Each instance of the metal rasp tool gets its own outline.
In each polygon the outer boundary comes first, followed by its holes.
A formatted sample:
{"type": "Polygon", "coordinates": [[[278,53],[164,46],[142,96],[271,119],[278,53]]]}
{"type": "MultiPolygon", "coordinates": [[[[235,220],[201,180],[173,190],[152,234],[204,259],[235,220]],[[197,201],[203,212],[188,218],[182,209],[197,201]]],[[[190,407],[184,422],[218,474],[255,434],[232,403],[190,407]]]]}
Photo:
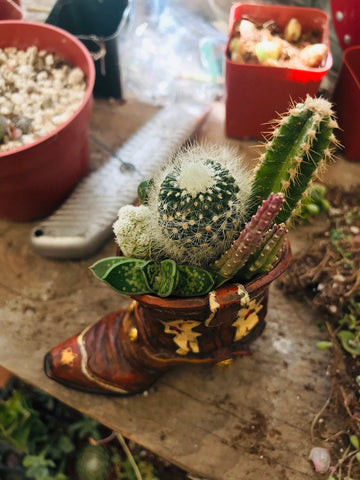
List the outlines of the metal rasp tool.
{"type": "Polygon", "coordinates": [[[157,113],[114,153],[94,137],[93,140],[112,153],[104,165],[83,179],[63,204],[50,216],[37,225],[31,232],[31,243],[38,254],[48,257],[63,259],[79,259],[89,257],[108,240],[112,233],[112,225],[116,218],[120,207],[134,202],[137,198],[137,188],[140,182],[151,177],[161,166],[171,156],[194,135],[209,111],[209,105],[193,103],[173,103],[164,107],[157,113]]]}

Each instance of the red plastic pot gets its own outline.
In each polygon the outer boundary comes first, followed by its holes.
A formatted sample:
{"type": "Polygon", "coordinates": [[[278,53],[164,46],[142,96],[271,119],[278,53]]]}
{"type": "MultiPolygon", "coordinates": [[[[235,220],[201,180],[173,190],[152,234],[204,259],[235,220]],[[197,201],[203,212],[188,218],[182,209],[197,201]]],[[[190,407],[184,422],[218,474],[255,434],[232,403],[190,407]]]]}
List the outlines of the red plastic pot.
{"type": "Polygon", "coordinates": [[[317,68],[305,68],[299,69],[267,66],[256,64],[239,64],[231,61],[228,55],[229,43],[227,44],[226,55],[225,77],[226,83],[226,107],[225,130],[228,136],[241,138],[248,137],[261,138],[266,123],[277,117],[277,114],[287,110],[291,101],[303,101],[307,94],[314,96],[318,92],[321,81],[332,66],[332,58],[330,50],[329,29],[329,19],[327,14],[322,10],[311,8],[277,5],[236,3],[231,7],[229,23],[229,42],[234,25],[238,21],[243,17],[261,24],[274,19],[282,31],[290,19],[296,17],[301,24],[304,32],[316,30],[322,32],[322,42],[326,44],[329,50],[325,66],[317,68]]]}
{"type": "Polygon", "coordinates": [[[360,12],[358,0],[330,0],[330,4],[333,24],[340,46],[344,50],[349,47],[360,44],[360,31],[359,27],[360,17],[360,12]]]}
{"type": "Polygon", "coordinates": [[[346,159],[352,161],[360,161],[360,141],[359,137],[360,125],[360,46],[354,46],[344,50],[342,64],[335,90],[333,99],[338,117],[338,121],[340,128],[337,135],[344,148],[343,152],[346,159]]]}
{"type": "Polygon", "coordinates": [[[23,18],[23,14],[21,6],[20,0],[0,0],[0,20],[20,20],[23,18]]]}
{"type": "Polygon", "coordinates": [[[84,45],[71,34],[60,28],[45,24],[20,21],[0,21],[0,48],[11,46],[22,49],[33,46],[55,53],[84,71],[87,82],[87,88],[82,103],[70,118],[52,132],[30,144],[5,152],[0,152],[0,216],[15,221],[26,221],[46,216],[55,210],[87,172],[89,168],[88,122],[92,106],[92,94],[95,78],[95,70],[92,57],[84,45]]]}

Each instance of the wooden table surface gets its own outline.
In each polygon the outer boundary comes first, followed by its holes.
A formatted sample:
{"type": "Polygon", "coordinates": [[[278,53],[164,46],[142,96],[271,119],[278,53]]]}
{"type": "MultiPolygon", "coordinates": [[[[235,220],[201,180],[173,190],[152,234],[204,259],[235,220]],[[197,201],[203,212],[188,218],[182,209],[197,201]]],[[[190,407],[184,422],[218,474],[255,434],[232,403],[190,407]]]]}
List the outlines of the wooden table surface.
{"type": "MultiPolygon", "coordinates": [[[[126,398],[87,394],[64,387],[47,378],[43,371],[43,357],[50,348],[106,314],[128,304],[128,300],[97,281],[87,267],[96,260],[115,252],[112,238],[91,258],[79,261],[55,260],[42,257],[35,253],[29,241],[30,232],[37,222],[17,223],[0,220],[0,364],[27,382],[41,389],[182,468],[199,478],[222,480],[257,480],[261,478],[299,480],[317,478],[308,459],[312,444],[310,433],[311,422],[329,394],[329,379],[327,375],[328,353],[316,350],[315,343],[324,337],[317,326],[317,316],[300,299],[286,298],[276,283],[271,286],[270,305],[265,333],[253,345],[253,356],[236,360],[232,368],[224,369],[213,367],[181,367],[169,372],[144,394],[126,398]]],[[[96,100],[90,122],[90,132],[115,151],[140,126],[155,113],[156,108],[130,101],[122,105],[104,100],[96,100]]],[[[360,181],[360,164],[351,164],[340,158],[329,170],[325,181],[345,185],[360,181]]],[[[199,136],[212,141],[224,141],[224,105],[220,102],[215,104],[199,136]]],[[[95,169],[110,155],[91,141],[91,165],[95,169]]],[[[253,142],[232,142],[251,164],[256,156],[253,142]]],[[[301,248],[309,231],[307,227],[294,230],[291,235],[293,249],[301,248]]]]}
{"type": "MultiPolygon", "coordinates": [[[[271,286],[267,327],[262,337],[254,343],[251,357],[236,360],[232,368],[224,369],[213,367],[181,367],[168,372],[150,389],[142,395],[124,398],[82,393],[62,386],[46,377],[43,370],[43,357],[50,348],[79,331],[105,314],[127,305],[128,299],[114,292],[96,280],[87,268],[97,259],[114,254],[114,245],[111,238],[92,258],[79,261],[54,260],[42,257],[35,253],[29,242],[30,232],[38,222],[16,223],[0,220],[0,364],[30,384],[41,389],[187,471],[194,477],[210,480],[299,480],[323,478],[315,473],[308,457],[313,444],[310,433],[311,422],[328,397],[330,385],[327,369],[330,353],[318,351],[314,345],[325,336],[317,327],[318,317],[300,298],[286,297],[276,282],[271,286]]],[[[154,107],[129,101],[122,105],[104,100],[96,100],[90,122],[90,132],[112,149],[117,150],[129,136],[157,111],[154,107]]],[[[340,158],[329,169],[324,179],[326,183],[347,186],[360,183],[360,164],[352,164],[340,158]]],[[[215,102],[208,119],[199,136],[215,142],[224,142],[224,104],[215,102]]],[[[25,17],[30,20],[44,20],[53,0],[23,1],[25,17]]],[[[314,227],[301,227],[291,232],[292,249],[296,251],[306,244],[308,234],[314,227]]],[[[241,152],[250,165],[258,153],[252,143],[231,140],[231,144],[241,152]]],[[[91,167],[96,170],[110,155],[91,141],[91,167]]]]}

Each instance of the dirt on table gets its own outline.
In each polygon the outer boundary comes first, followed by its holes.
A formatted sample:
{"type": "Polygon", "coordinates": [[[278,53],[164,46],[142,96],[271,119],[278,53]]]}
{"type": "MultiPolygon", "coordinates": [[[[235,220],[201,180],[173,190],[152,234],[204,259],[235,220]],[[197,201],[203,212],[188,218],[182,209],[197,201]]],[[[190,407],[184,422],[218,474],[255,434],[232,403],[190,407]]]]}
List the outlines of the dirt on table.
{"type": "Polygon", "coordinates": [[[324,230],[313,235],[313,242],[307,251],[297,255],[293,260],[292,267],[282,278],[281,282],[288,291],[294,292],[305,289],[312,304],[332,319],[336,320],[356,308],[350,304],[358,300],[360,284],[360,194],[356,191],[343,192],[337,189],[332,189],[327,193],[331,206],[328,212],[328,221],[324,230]]]}
{"type": "Polygon", "coordinates": [[[307,301],[319,312],[319,327],[327,331],[329,342],[322,342],[318,348],[332,348],[332,356],[328,371],[331,379],[331,390],[327,401],[314,419],[312,430],[313,437],[327,442],[336,460],[334,467],[333,478],[360,478],[359,448],[358,441],[360,437],[360,339],[360,192],[356,189],[348,191],[332,188],[327,196],[331,206],[328,212],[326,225],[323,230],[312,235],[309,249],[296,254],[289,269],[280,280],[281,287],[288,293],[303,297],[307,301]]]}

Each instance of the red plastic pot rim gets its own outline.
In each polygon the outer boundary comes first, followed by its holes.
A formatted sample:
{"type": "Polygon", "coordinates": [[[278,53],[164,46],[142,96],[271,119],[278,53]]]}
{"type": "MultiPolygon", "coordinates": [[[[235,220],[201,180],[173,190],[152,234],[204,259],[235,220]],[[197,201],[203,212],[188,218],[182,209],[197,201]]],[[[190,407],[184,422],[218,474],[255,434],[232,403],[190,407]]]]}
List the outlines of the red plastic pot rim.
{"type": "Polygon", "coordinates": [[[22,49],[35,45],[43,49],[47,49],[42,46],[37,44],[36,35],[36,31],[41,31],[48,36],[50,34],[55,34],[61,39],[59,43],[60,47],[53,45],[48,50],[56,53],[63,58],[68,59],[62,54],[61,45],[64,42],[69,42],[75,49],[80,50],[88,71],[84,71],[86,78],[87,87],[82,101],[78,108],[64,123],[57,127],[48,134],[26,145],[6,151],[0,152],[0,158],[13,156],[33,148],[40,144],[44,143],[56,136],[69,126],[78,115],[87,107],[89,100],[92,95],[95,81],[95,68],[93,60],[90,53],[80,40],[70,33],[63,29],[49,24],[45,24],[20,20],[6,20],[0,22],[0,49],[11,46],[22,49]],[[11,37],[2,34],[2,30],[13,32],[11,37]],[[30,40],[24,42],[24,38],[30,40]]]}
{"type": "Polygon", "coordinates": [[[357,87],[360,91],[360,44],[355,46],[349,47],[343,52],[343,63],[347,68],[353,79],[357,87]],[[353,69],[357,65],[359,72],[357,72],[353,69]],[[355,54],[355,59],[354,57],[355,54]]]}
{"type": "Polygon", "coordinates": [[[23,13],[20,0],[0,0],[0,21],[7,20],[23,19],[24,16],[23,13]]]}
{"type": "Polygon", "coordinates": [[[264,70],[267,76],[279,77],[301,82],[314,81],[320,81],[330,69],[333,63],[329,40],[329,17],[326,12],[316,8],[311,8],[281,5],[254,4],[240,3],[233,3],[230,11],[229,24],[229,36],[228,43],[226,47],[226,63],[237,68],[251,68],[259,75],[264,70]],[[251,20],[258,22],[265,22],[272,19],[278,23],[280,27],[284,28],[286,24],[292,17],[296,17],[304,27],[305,31],[309,24],[313,30],[316,23],[322,32],[322,41],[328,46],[328,53],[325,65],[321,67],[314,68],[306,67],[299,69],[284,67],[275,67],[257,64],[242,64],[231,61],[227,54],[234,25],[243,14],[251,20]]]}

